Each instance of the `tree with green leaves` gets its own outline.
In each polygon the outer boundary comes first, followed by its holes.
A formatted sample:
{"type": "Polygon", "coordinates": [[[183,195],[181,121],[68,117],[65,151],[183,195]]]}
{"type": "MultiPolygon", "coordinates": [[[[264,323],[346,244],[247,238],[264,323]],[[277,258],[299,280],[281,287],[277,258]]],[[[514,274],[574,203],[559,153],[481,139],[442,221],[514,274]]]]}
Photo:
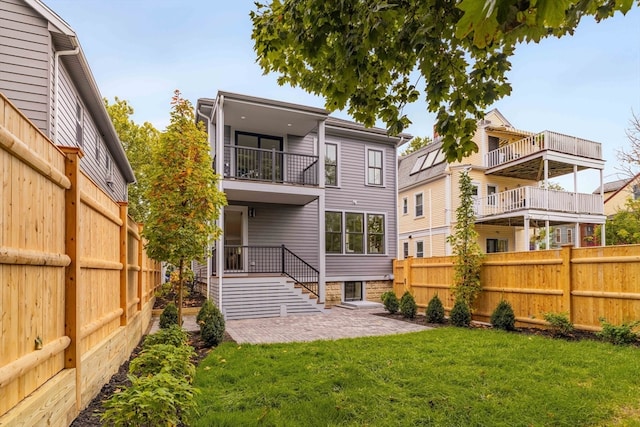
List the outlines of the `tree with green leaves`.
{"type": "Polygon", "coordinates": [[[484,255],[478,243],[478,234],[475,229],[475,215],[473,201],[473,186],[467,170],[460,172],[459,179],[459,195],[460,203],[456,210],[456,221],[453,234],[447,236],[447,242],[451,245],[453,254],[456,258],[454,266],[455,275],[452,290],[456,300],[461,300],[470,308],[481,290],[480,275],[480,269],[484,255]]]}
{"type": "Polygon", "coordinates": [[[583,16],[592,16],[599,21],[612,16],[618,11],[625,13],[635,4],[633,0],[471,0],[446,1],[438,0],[368,0],[338,1],[316,0],[272,0],[267,4],[256,3],[257,10],[251,12],[254,46],[259,64],[265,73],[277,72],[279,84],[289,84],[326,98],[325,108],[332,111],[346,109],[353,118],[367,126],[373,126],[378,118],[387,124],[389,134],[398,134],[412,122],[403,111],[404,106],[417,100],[424,93],[429,111],[437,114],[436,132],[443,137],[443,149],[449,161],[458,160],[479,149],[472,139],[476,128],[476,121],[482,117],[486,108],[512,91],[505,74],[512,67],[509,59],[520,42],[537,42],[549,36],[561,37],[573,33],[583,16]]]}
{"type": "Polygon", "coordinates": [[[197,260],[203,262],[211,242],[218,237],[221,231],[215,223],[221,209],[226,203],[225,195],[217,189],[216,184],[218,178],[213,172],[207,134],[200,124],[196,125],[193,107],[189,101],[183,98],[177,90],[172,99],[171,121],[166,131],[161,134],[158,143],[153,147],[151,164],[149,168],[149,186],[147,192],[149,203],[149,213],[143,235],[147,240],[146,250],[149,256],[154,259],[171,263],[179,269],[178,310],[178,323],[182,325],[182,288],[184,284],[184,268],[190,260],[197,260]]]}
{"type": "Polygon", "coordinates": [[[403,153],[405,156],[419,150],[420,149],[425,147],[434,141],[428,137],[419,137],[419,136],[411,139],[403,153]]]}
{"type": "Polygon", "coordinates": [[[131,118],[134,112],[133,108],[126,100],[122,100],[116,97],[112,105],[108,100],[104,99],[105,106],[135,174],[136,182],[128,186],[128,212],[136,221],[142,223],[146,222],[149,208],[149,204],[146,195],[149,184],[148,169],[152,146],[157,143],[159,132],[152,124],[146,122],[141,125],[136,124],[131,118]]]}
{"type": "MultiPolygon", "coordinates": [[[[605,226],[605,235],[606,245],[640,244],[640,199],[629,198],[626,202],[624,209],[620,210],[606,221],[605,226]]],[[[601,227],[596,227],[596,241],[600,241],[601,237],[601,227]]]]}

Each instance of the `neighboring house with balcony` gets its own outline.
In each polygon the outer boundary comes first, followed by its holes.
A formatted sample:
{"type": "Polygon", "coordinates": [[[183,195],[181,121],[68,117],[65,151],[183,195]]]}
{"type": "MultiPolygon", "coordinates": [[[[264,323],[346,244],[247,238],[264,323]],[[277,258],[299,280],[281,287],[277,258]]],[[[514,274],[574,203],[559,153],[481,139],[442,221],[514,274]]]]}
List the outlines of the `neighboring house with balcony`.
{"type": "Polygon", "coordinates": [[[81,170],[109,195],[115,201],[127,201],[127,184],[135,181],[134,174],[105,107],[101,96],[77,37],[72,28],[42,2],[38,0],[0,0],[0,91],[31,121],[58,146],[79,147],[84,154],[80,161],[81,170]]]}
{"type": "Polygon", "coordinates": [[[215,99],[200,99],[197,103],[197,120],[205,123],[208,130],[214,167],[220,176],[219,189],[226,193],[228,204],[220,214],[219,223],[223,231],[207,266],[195,266],[199,279],[207,282],[208,293],[229,319],[247,317],[267,317],[318,312],[333,305],[357,301],[378,301],[382,292],[391,289],[392,261],[397,254],[396,197],[396,148],[411,136],[389,137],[383,129],[365,127],[356,123],[331,117],[324,109],[220,91],[215,99]]]}
{"type": "Polygon", "coordinates": [[[398,174],[399,258],[451,255],[451,249],[445,238],[453,232],[459,200],[459,173],[468,169],[474,188],[476,223],[480,246],[486,253],[497,252],[526,251],[534,248],[530,240],[537,230],[546,229],[546,248],[552,247],[551,228],[569,224],[572,229],[564,238],[574,237],[585,224],[604,224],[603,194],[584,194],[573,191],[560,191],[548,189],[550,179],[570,174],[574,174],[574,184],[579,171],[590,169],[599,170],[601,183],[604,164],[600,143],[548,131],[533,133],[515,129],[498,110],[491,110],[479,124],[473,139],[480,149],[459,162],[447,163],[441,151],[442,141],[437,139],[426,147],[399,159],[398,174]]]}

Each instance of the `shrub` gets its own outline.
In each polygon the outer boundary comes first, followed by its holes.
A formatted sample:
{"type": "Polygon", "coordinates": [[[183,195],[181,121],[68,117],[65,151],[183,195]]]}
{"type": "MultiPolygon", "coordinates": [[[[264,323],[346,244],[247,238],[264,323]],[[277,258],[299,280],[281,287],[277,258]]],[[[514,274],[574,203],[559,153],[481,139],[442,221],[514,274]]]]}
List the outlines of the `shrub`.
{"type": "Polygon", "coordinates": [[[405,318],[414,319],[416,315],[417,311],[417,305],[413,296],[409,291],[406,291],[401,298],[399,306],[400,311],[405,318]]]}
{"type": "Polygon", "coordinates": [[[167,373],[179,379],[184,379],[188,382],[192,382],[195,372],[195,367],[191,360],[195,353],[192,347],[186,345],[178,347],[167,344],[157,344],[144,349],[139,356],[132,360],[129,366],[129,373],[137,377],[150,376],[160,373],[167,373]]]}
{"type": "Polygon", "coordinates": [[[208,345],[214,346],[220,343],[224,337],[225,325],[225,321],[223,316],[219,309],[210,301],[206,301],[197,316],[197,320],[200,327],[202,340],[208,345]]]}
{"type": "Polygon", "coordinates": [[[437,294],[429,301],[426,311],[426,319],[428,323],[443,323],[445,317],[444,315],[445,313],[443,305],[437,294]]]}
{"type": "Polygon", "coordinates": [[[188,333],[176,324],[172,324],[168,328],[162,329],[151,335],[147,335],[144,341],[143,348],[146,349],[151,346],[159,344],[167,344],[176,347],[187,345],[188,341],[188,333]]]}
{"type": "Polygon", "coordinates": [[[471,322],[471,313],[469,307],[462,299],[458,299],[454,305],[451,311],[450,316],[451,323],[455,326],[462,327],[468,327],[471,322]]]}
{"type": "Polygon", "coordinates": [[[170,327],[172,325],[178,325],[178,311],[177,306],[173,303],[169,303],[165,308],[160,316],[160,320],[159,325],[161,329],[165,329],[170,327]]]}
{"type": "Polygon", "coordinates": [[[399,301],[394,291],[387,291],[382,294],[381,297],[385,308],[389,313],[394,314],[399,311],[399,301]]]}
{"type": "Polygon", "coordinates": [[[571,322],[568,316],[568,313],[553,313],[543,313],[544,320],[548,322],[551,330],[552,334],[556,336],[561,336],[565,337],[570,335],[574,331],[574,326],[571,322]]]}
{"type": "Polygon", "coordinates": [[[496,328],[505,330],[510,331],[515,330],[515,316],[512,308],[509,302],[502,300],[497,306],[492,314],[490,319],[490,323],[496,328]]]}
{"type": "Polygon", "coordinates": [[[608,322],[603,318],[599,318],[602,325],[602,331],[598,333],[598,336],[608,342],[618,345],[624,345],[633,343],[640,338],[640,333],[633,331],[640,326],[640,321],[638,321],[627,323],[622,323],[619,327],[608,322]]]}
{"type": "Polygon", "coordinates": [[[104,404],[105,411],[101,418],[105,425],[120,426],[140,426],[185,425],[191,417],[197,415],[195,395],[198,391],[189,383],[166,373],[160,373],[150,376],[136,377],[130,376],[132,385],[113,395],[104,404]]]}

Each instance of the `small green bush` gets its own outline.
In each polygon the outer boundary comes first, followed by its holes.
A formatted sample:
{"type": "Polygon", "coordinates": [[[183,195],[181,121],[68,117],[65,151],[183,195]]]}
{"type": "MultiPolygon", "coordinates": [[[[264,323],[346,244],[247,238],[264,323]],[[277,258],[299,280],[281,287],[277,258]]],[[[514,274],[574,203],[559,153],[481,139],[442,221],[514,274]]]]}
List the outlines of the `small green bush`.
{"type": "Polygon", "coordinates": [[[172,324],[167,328],[158,330],[156,333],[146,336],[142,347],[145,349],[154,345],[161,344],[166,344],[178,347],[188,344],[188,333],[176,324],[172,324]]]}
{"type": "Polygon", "coordinates": [[[570,336],[574,329],[574,325],[570,320],[567,313],[554,313],[551,312],[547,313],[543,313],[544,320],[548,322],[553,336],[564,337],[570,336]]]}
{"type": "Polygon", "coordinates": [[[197,404],[194,398],[198,390],[194,388],[192,384],[166,373],[159,373],[155,375],[138,377],[130,376],[132,385],[114,394],[104,404],[105,411],[101,417],[101,421],[106,425],[119,427],[130,426],[166,426],[187,425],[189,419],[197,415],[197,404]]]}
{"type": "Polygon", "coordinates": [[[450,318],[452,325],[459,327],[468,327],[471,322],[471,313],[469,307],[461,298],[455,302],[450,314],[450,318]]]}
{"type": "Polygon", "coordinates": [[[437,294],[429,301],[426,311],[426,319],[428,323],[443,323],[445,318],[445,314],[444,307],[442,303],[437,294]]]}
{"type": "Polygon", "coordinates": [[[640,333],[633,331],[640,326],[640,321],[638,321],[627,323],[622,323],[619,327],[608,322],[603,318],[599,318],[602,325],[602,331],[598,333],[598,336],[608,342],[618,345],[625,345],[633,343],[640,338],[640,333]]]}
{"type": "Polygon", "coordinates": [[[195,365],[191,362],[191,358],[196,355],[193,348],[186,345],[178,347],[167,344],[157,344],[144,349],[135,359],[130,362],[129,369],[129,373],[137,377],[148,376],[154,375],[160,373],[168,373],[179,379],[184,379],[188,382],[192,382],[195,372],[195,365]]]}
{"type": "Polygon", "coordinates": [[[415,318],[417,311],[417,305],[413,296],[409,291],[406,291],[401,298],[399,306],[400,311],[404,318],[413,319],[415,318]]]}
{"type": "Polygon", "coordinates": [[[394,314],[398,312],[399,308],[399,301],[394,291],[388,291],[381,294],[381,299],[383,303],[385,308],[389,313],[394,314]]]}
{"type": "Polygon", "coordinates": [[[508,301],[502,300],[497,306],[492,314],[490,319],[490,323],[496,328],[505,330],[510,331],[515,330],[515,316],[512,307],[508,301]]]}
{"type": "Polygon", "coordinates": [[[169,303],[165,308],[160,316],[160,320],[159,325],[161,329],[165,329],[170,327],[172,325],[178,325],[178,310],[177,306],[173,303],[169,303]]]}
{"type": "Polygon", "coordinates": [[[200,326],[201,336],[203,340],[207,345],[214,346],[220,343],[224,337],[225,327],[225,321],[223,316],[219,309],[211,302],[207,301],[203,306],[197,316],[197,321],[200,326]]]}

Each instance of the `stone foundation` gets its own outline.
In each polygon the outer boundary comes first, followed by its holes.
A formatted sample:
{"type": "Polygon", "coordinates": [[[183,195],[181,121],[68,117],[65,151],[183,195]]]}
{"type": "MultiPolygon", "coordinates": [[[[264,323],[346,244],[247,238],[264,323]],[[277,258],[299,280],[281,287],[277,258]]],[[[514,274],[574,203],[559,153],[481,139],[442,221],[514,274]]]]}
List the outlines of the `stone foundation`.
{"type": "MultiPolygon", "coordinates": [[[[374,302],[381,303],[381,294],[387,291],[393,290],[393,281],[389,280],[381,280],[377,281],[364,281],[364,292],[365,290],[364,300],[374,302]]],[[[325,307],[329,308],[333,306],[338,305],[342,302],[344,282],[326,282],[325,289],[325,307]]]]}

